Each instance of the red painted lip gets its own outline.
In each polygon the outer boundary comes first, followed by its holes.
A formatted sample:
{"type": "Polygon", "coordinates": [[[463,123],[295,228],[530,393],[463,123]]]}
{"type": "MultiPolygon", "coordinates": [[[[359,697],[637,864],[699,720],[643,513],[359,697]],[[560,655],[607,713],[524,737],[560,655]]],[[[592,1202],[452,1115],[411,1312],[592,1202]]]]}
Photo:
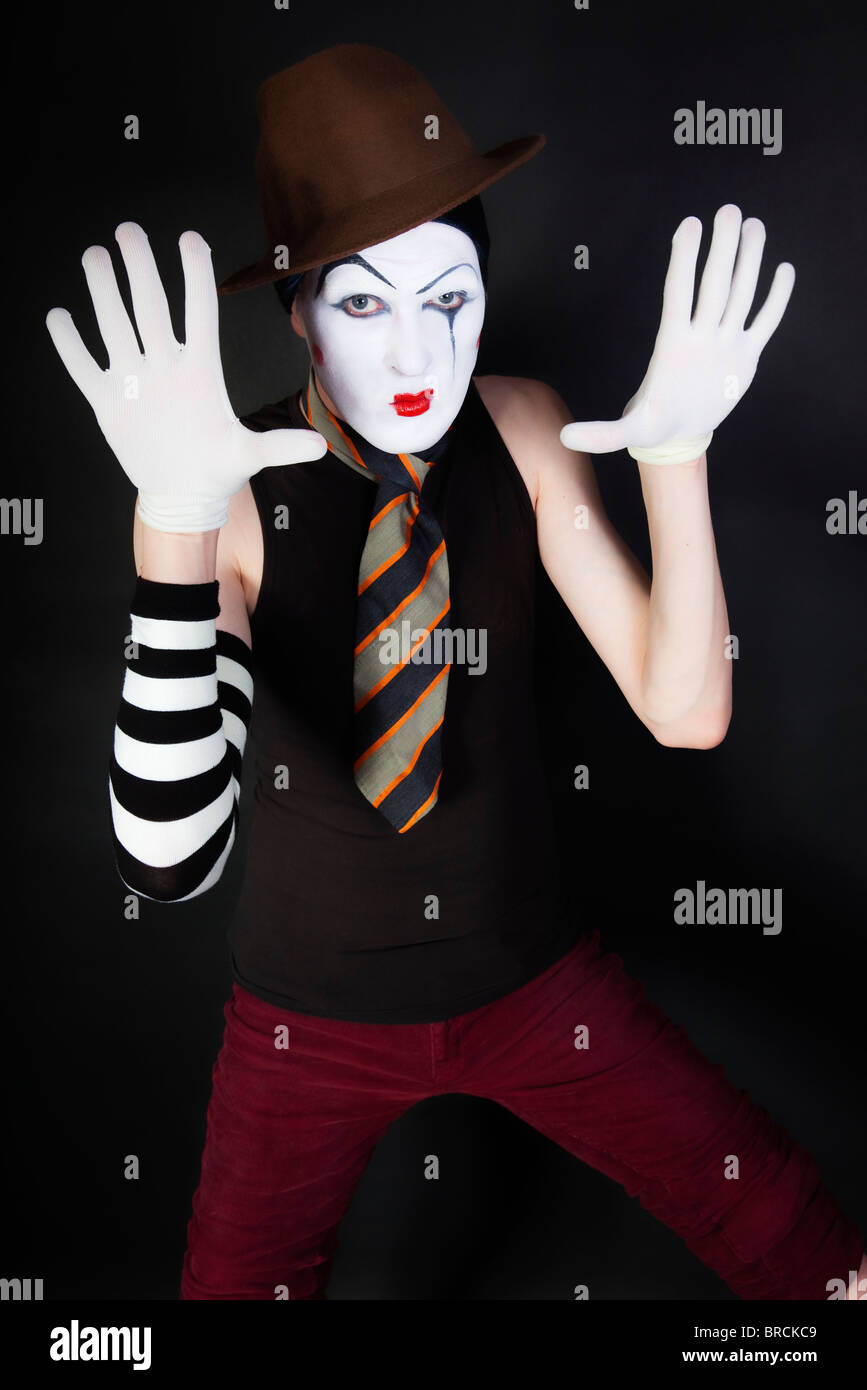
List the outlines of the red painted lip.
{"type": "Polygon", "coordinates": [[[399,416],[417,416],[428,410],[433,392],[431,388],[430,390],[417,393],[402,393],[396,395],[391,403],[399,416]]]}

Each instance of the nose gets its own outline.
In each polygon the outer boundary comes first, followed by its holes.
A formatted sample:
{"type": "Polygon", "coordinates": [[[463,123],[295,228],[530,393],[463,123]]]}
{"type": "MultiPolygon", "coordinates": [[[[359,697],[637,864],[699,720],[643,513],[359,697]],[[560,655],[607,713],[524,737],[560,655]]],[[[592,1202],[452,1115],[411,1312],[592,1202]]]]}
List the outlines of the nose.
{"type": "Polygon", "coordinates": [[[385,359],[385,365],[400,375],[409,378],[420,378],[429,370],[432,360],[423,329],[421,311],[416,308],[415,312],[398,312],[394,314],[392,327],[385,359]]]}

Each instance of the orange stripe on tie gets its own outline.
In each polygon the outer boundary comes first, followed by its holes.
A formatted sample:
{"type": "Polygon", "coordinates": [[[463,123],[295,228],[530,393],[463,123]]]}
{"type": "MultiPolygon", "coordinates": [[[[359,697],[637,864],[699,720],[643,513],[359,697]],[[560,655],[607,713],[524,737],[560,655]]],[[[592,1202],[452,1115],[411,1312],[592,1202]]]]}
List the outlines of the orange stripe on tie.
{"type": "Polygon", "coordinates": [[[402,610],[409,603],[422,591],[426,584],[433,566],[438,557],[445,551],[445,541],[444,538],[431,555],[421,580],[414,590],[409,593],[376,628],[357,645],[354,650],[354,656],[358,656],[375,638],[402,610]]]}
{"type": "MultiPolygon", "coordinates": [[[[411,647],[406,659],[396,664],[392,670],[388,673],[368,691],[361,698],[354,706],[354,712],[358,711],[390,681],[405,668],[411,660],[413,654],[423,645],[427,638],[450,608],[450,598],[428,628],[424,630],[425,635],[411,647]]],[[[448,663],[444,669],[448,669],[451,663],[448,663]]]]}
{"type": "Polygon", "coordinates": [[[415,492],[421,492],[421,483],[416,473],[409,460],[409,456],[405,454],[398,454],[399,458],[415,483],[415,492]]]}
{"type": "Polygon", "coordinates": [[[326,412],[330,419],[350,450],[356,461],[369,472],[372,471],[360,455],[353,442],[341,427],[335,416],[325,406],[326,412]]]}
{"type": "Polygon", "coordinates": [[[424,701],[438,684],[448,674],[450,663],[441,668],[437,675],[421,693],[409,708],[395,723],[391,728],[378,739],[354,761],[353,768],[356,772],[372,754],[384,744],[406,721],[424,701]]]}
{"type": "Polygon", "coordinates": [[[408,551],[411,541],[411,531],[420,510],[417,502],[413,507],[407,523],[406,538],[402,545],[367,577],[358,587],[357,592],[359,596],[365,592],[367,588],[404,554],[408,551]]]}
{"type": "Polygon", "coordinates": [[[392,781],[375,799],[372,803],[374,807],[378,808],[382,802],[402,780],[409,775],[416,763],[425,745],[433,735],[442,726],[444,715],[437,722],[420,742],[408,765],[405,770],[397,775],[392,781]]]}
{"type": "Polygon", "coordinates": [[[399,828],[399,833],[403,833],[414,825],[426,812],[436,799],[439,785],[442,775],[442,769],[437,777],[435,784],[430,795],[407,822],[404,826],[399,828]]]}
{"type": "Polygon", "coordinates": [[[389,501],[371,520],[369,526],[369,530],[379,523],[390,511],[393,508],[401,503],[410,494],[408,490],[389,501]]]}

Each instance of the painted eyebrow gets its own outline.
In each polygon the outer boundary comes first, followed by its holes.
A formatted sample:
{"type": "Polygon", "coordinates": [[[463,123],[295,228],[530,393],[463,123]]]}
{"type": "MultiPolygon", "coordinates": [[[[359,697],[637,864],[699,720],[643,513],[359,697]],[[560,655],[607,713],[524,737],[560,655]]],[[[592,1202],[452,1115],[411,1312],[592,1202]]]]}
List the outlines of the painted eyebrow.
{"type": "Polygon", "coordinates": [[[416,292],[418,294],[424,293],[445,276],[460,268],[466,267],[470,269],[475,273],[475,268],[469,263],[461,263],[451,267],[444,271],[433,280],[416,292]]]}
{"type": "MultiPolygon", "coordinates": [[[[317,283],[315,294],[318,296],[322,288],[325,279],[331,271],[344,264],[357,264],[366,269],[392,288],[396,288],[358,253],[329,263],[322,267],[317,283]]],[[[419,289],[416,294],[424,293],[440,280],[454,271],[465,266],[475,273],[474,267],[469,263],[464,262],[448,268],[442,272],[430,282],[419,289]]]]}
{"type": "Polygon", "coordinates": [[[396,288],[387,279],[364,259],[361,255],[356,253],[352,255],[329,262],[322,267],[317,283],[315,294],[318,296],[322,288],[326,276],[337,267],[344,264],[357,264],[363,267],[392,288],[396,288]]]}

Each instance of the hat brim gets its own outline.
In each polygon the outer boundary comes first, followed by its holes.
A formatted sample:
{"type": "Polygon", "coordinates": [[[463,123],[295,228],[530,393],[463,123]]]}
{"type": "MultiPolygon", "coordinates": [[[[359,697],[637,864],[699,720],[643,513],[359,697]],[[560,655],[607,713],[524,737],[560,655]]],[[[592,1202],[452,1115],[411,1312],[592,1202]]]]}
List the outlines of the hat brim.
{"type": "Polygon", "coordinates": [[[508,141],[490,151],[450,165],[433,175],[426,173],[348,209],[317,228],[316,233],[290,250],[291,266],[275,270],[272,253],[258,261],[239,270],[221,282],[217,289],[220,294],[229,294],[268,284],[380,243],[436,218],[479,193],[538,153],[545,144],[544,134],[531,134],[508,141]]]}

